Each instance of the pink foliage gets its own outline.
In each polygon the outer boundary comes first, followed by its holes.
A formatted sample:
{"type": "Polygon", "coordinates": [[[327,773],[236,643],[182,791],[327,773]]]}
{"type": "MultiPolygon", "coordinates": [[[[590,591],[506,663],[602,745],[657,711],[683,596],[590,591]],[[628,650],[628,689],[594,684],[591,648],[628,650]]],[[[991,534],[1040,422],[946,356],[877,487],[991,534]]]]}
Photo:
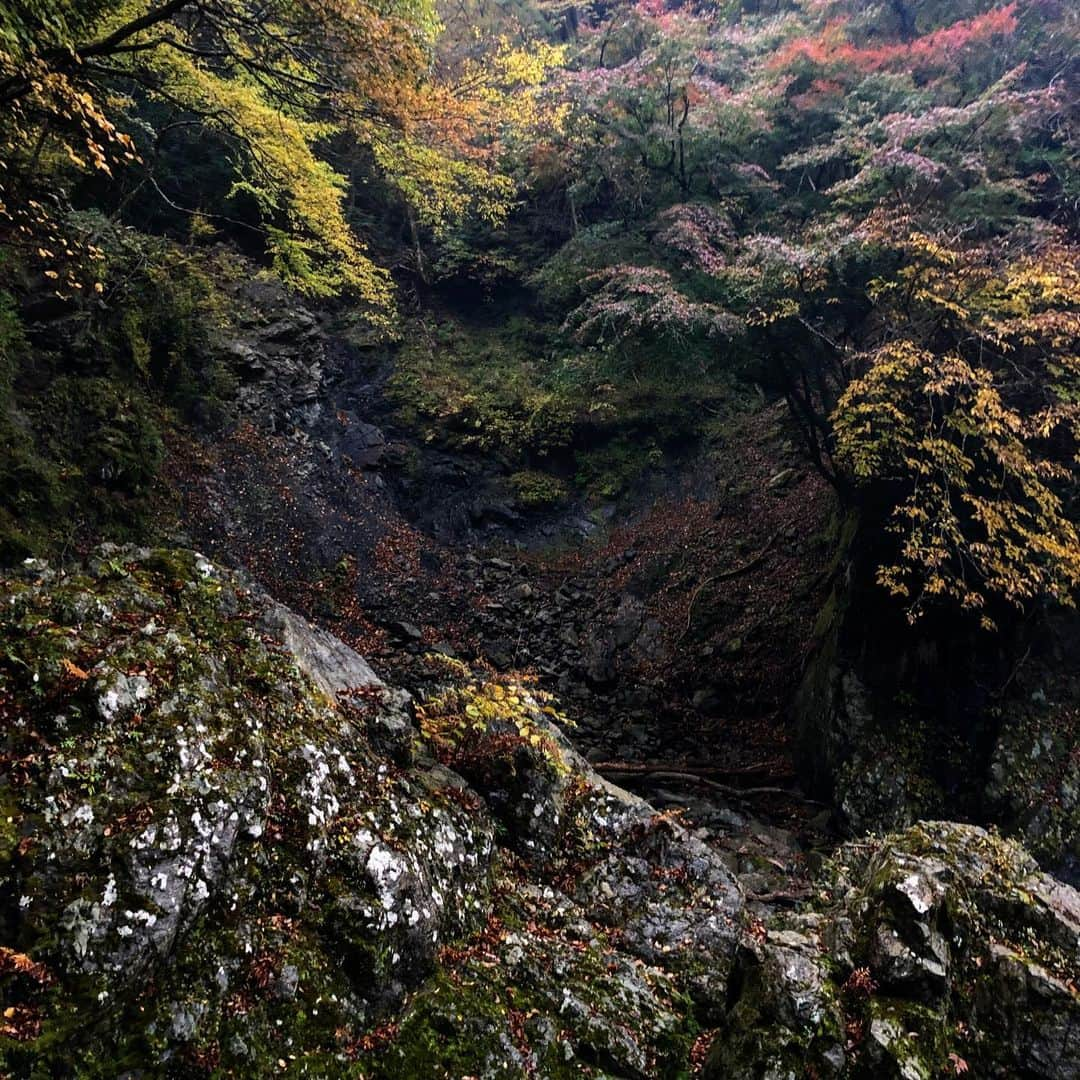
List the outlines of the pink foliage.
{"type": "Polygon", "coordinates": [[[595,291],[567,320],[567,325],[579,340],[608,346],[642,334],[650,334],[679,340],[690,336],[733,337],[744,328],[740,318],[714,304],[693,301],[681,292],[670,274],[662,268],[621,264],[606,269],[589,277],[587,282],[595,291]]]}
{"type": "Polygon", "coordinates": [[[728,265],[725,247],[734,239],[734,233],[727,219],[702,203],[672,205],[658,217],[663,226],[656,236],[656,241],[686,256],[685,268],[700,270],[709,274],[717,274],[728,265]]]}

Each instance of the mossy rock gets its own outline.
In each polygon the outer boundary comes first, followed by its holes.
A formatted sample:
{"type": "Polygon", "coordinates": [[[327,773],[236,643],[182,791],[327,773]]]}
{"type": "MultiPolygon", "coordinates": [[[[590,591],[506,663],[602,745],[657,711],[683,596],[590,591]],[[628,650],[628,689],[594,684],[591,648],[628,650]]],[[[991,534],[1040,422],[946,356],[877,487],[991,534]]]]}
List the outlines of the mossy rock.
{"type": "Polygon", "coordinates": [[[1080,967],[1080,894],[1041,872],[1025,850],[978,827],[927,821],[896,835],[844,845],[826,868],[813,909],[782,919],[739,953],[730,1010],[714,1044],[705,1076],[718,1078],[812,1075],[855,1078],[888,1077],[918,1080],[966,1072],[979,1077],[1046,1077],[1060,1080],[1080,1074],[1080,992],[1074,978],[1080,967]]]}
{"type": "MultiPolygon", "coordinates": [[[[103,546],[84,564],[61,570],[33,560],[0,583],[0,698],[9,768],[0,785],[0,848],[8,905],[0,939],[0,1070],[16,1076],[110,1077],[124,1071],[150,1076],[568,1076],[673,1077],[685,1075],[702,1005],[703,972],[724,983],[742,924],[742,896],[719,856],[643,802],[596,777],[552,721],[558,712],[533,691],[502,682],[486,696],[498,707],[482,731],[446,737],[454,709],[431,707],[425,737],[409,724],[408,704],[345,645],[276,604],[243,576],[225,571],[194,552],[103,546]],[[517,747],[503,782],[475,762],[487,734],[517,747]],[[456,755],[490,785],[474,788],[434,755],[456,755]]],[[[446,700],[468,706],[482,686],[462,669],[446,700]]]]}
{"type": "Polygon", "coordinates": [[[326,672],[305,668],[321,642],[301,649],[294,626],[288,650],[269,636],[275,607],[251,585],[189,552],[106,549],[84,568],[67,574],[36,565],[3,584],[0,636],[0,696],[11,718],[7,750],[26,764],[17,779],[8,778],[7,880],[18,915],[6,923],[3,947],[42,966],[39,980],[7,970],[0,979],[5,1006],[21,1019],[20,1038],[2,1040],[0,1062],[15,1075],[65,1075],[72,1053],[85,1062],[79,1076],[114,1075],[117,1061],[166,1073],[329,1076],[349,1073],[338,1032],[364,1029],[431,972],[440,946],[485,920],[493,847],[491,822],[417,768],[406,774],[373,749],[367,734],[396,699],[376,679],[361,687],[371,715],[341,705],[322,688],[326,672]]]}

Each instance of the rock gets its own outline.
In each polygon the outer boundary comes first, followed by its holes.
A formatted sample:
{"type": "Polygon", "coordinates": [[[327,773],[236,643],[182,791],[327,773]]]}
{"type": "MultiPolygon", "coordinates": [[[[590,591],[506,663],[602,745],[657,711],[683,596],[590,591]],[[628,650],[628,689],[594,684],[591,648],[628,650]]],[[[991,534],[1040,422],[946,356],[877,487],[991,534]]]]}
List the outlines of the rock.
{"type": "MultiPolygon", "coordinates": [[[[797,765],[807,790],[837,807],[836,823],[852,834],[895,831],[921,819],[959,817],[992,823],[1024,843],[1045,868],[1075,884],[1080,883],[1080,759],[1073,752],[1080,733],[1080,677],[1072,660],[1080,648],[1080,623],[1074,612],[1047,613],[1012,640],[981,635],[962,618],[937,624],[932,631],[921,624],[909,625],[870,580],[874,573],[862,545],[849,538],[848,562],[841,562],[835,586],[820,615],[814,647],[793,707],[798,733],[797,765]]],[[[851,537],[858,537],[854,518],[845,525],[851,537]]]]}
{"type": "Polygon", "coordinates": [[[512,526],[518,524],[522,519],[521,514],[516,511],[510,503],[491,499],[480,499],[468,506],[468,515],[475,526],[512,526]]]}
{"type": "Polygon", "coordinates": [[[338,454],[348,458],[352,465],[362,468],[369,468],[379,465],[383,460],[387,451],[387,443],[384,433],[376,426],[362,421],[350,414],[344,414],[344,429],[339,435],[336,448],[338,454]]]}
{"type": "MultiPolygon", "coordinates": [[[[327,695],[336,699],[340,695],[347,692],[386,687],[367,662],[342,642],[325,631],[309,623],[280,604],[268,601],[261,619],[262,626],[278,638],[295,659],[301,670],[327,695]]],[[[391,624],[403,627],[408,624],[391,624]]],[[[417,637],[423,636],[417,630],[417,637]]]]}
{"type": "Polygon", "coordinates": [[[104,677],[95,682],[97,714],[104,723],[131,718],[152,695],[152,688],[148,679],[140,675],[128,676],[110,669],[104,677]]]}
{"type": "Polygon", "coordinates": [[[644,604],[637,597],[627,594],[622,597],[612,623],[612,630],[615,646],[622,648],[629,646],[636,639],[641,631],[645,611],[644,604]]]}
{"type": "Polygon", "coordinates": [[[599,634],[589,640],[584,659],[584,675],[594,687],[610,686],[614,681],[617,673],[616,660],[616,648],[614,640],[607,635],[599,634]]]}
{"type": "Polygon", "coordinates": [[[237,414],[270,430],[284,430],[293,425],[312,426],[320,417],[327,363],[324,339],[313,315],[281,286],[269,281],[260,282],[246,281],[237,290],[234,317],[227,332],[220,330],[212,347],[236,379],[237,388],[234,408],[237,414]],[[278,313],[277,319],[269,324],[261,314],[266,309],[278,313]]]}
{"type": "Polygon", "coordinates": [[[1005,713],[989,771],[986,793],[990,810],[1020,838],[1031,851],[1070,883],[1080,886],[1080,756],[1075,751],[1080,728],[1076,710],[1067,694],[1062,701],[1048,702],[1043,694],[1012,705],[1005,713]]]}
{"type": "Polygon", "coordinates": [[[407,695],[379,681],[361,656],[263,595],[251,582],[190,552],[121,549],[101,560],[101,575],[30,567],[1,585],[0,690],[10,721],[6,749],[26,766],[18,786],[0,788],[0,857],[11,898],[0,945],[27,958],[27,975],[0,975],[5,1008],[41,1021],[41,1036],[0,1045],[0,1070],[9,1075],[68,1075],[75,1059],[82,1075],[113,1075],[120,1060],[131,1075],[188,1074],[204,1059],[234,1075],[370,1076],[477,1075],[576,1075],[602,1061],[608,1074],[643,1079],[685,1071],[696,1029],[686,996],[716,1012],[742,928],[742,894],[722,859],[677,824],[594,774],[528,688],[497,684],[521,711],[465,731],[460,753],[409,728],[417,749],[395,759],[380,737],[386,717],[408,716],[407,695]],[[436,758],[455,759],[475,783],[436,758]]]}
{"type": "MultiPolygon", "coordinates": [[[[19,964],[0,974],[4,1010],[40,1023],[40,1035],[0,1041],[0,1072],[12,1076],[90,1074],[187,1075],[209,1059],[222,1074],[394,1078],[420,1076],[556,1077],[595,1074],[639,1079],[686,1074],[700,1027],[716,1028],[706,1077],[941,1077],[965,1064],[972,1076],[1069,1078],[1080,1074],[1080,895],[1043,873],[1023,850],[975,827],[936,822],[843,846],[825,867],[808,906],[776,916],[744,893],[780,886],[800,854],[793,835],[672,789],[660,797],[705,819],[697,833],[598,776],[562,733],[556,705],[527,682],[446,660],[446,684],[414,710],[408,695],[380,681],[365,660],[234,574],[189,551],[103,549],[86,567],[63,572],[30,565],[0,584],[0,695],[12,781],[0,786],[0,856],[8,898],[0,944],[19,964]]],[[[651,713],[628,712],[616,693],[590,696],[600,722],[646,744],[651,713]]]]}
{"type": "Polygon", "coordinates": [[[902,739],[878,712],[880,705],[853,669],[834,662],[827,654],[814,660],[796,702],[802,748],[799,762],[806,785],[818,795],[830,795],[845,828],[852,834],[900,829],[942,805],[941,791],[924,772],[917,758],[924,742],[910,731],[902,739]]]}
{"type": "Polygon", "coordinates": [[[808,916],[789,916],[790,929],[771,928],[764,939],[744,946],[737,956],[733,997],[703,1075],[718,1078],[797,1075],[929,1078],[957,1071],[958,1061],[976,1077],[1036,1076],[1063,1080],[1080,1075],[1080,994],[1073,978],[1080,967],[1080,894],[1043,873],[1022,849],[973,826],[926,822],[897,835],[846,846],[837,853],[822,889],[812,935],[800,931],[808,916]]]}
{"type": "Polygon", "coordinates": [[[776,491],[788,486],[797,475],[795,468],[785,468],[771,477],[766,484],[766,489],[770,491],[776,491]]]}
{"type": "Polygon", "coordinates": [[[602,835],[622,838],[617,851],[589,871],[578,884],[573,896],[595,919],[618,931],[624,947],[646,962],[680,974],[703,1017],[711,1022],[722,1012],[730,972],[742,926],[743,898],[734,877],[718,853],[681,829],[657,820],[649,807],[641,801],[628,801],[623,793],[617,793],[593,810],[593,820],[602,826],[602,835]]]}
{"type": "MultiPolygon", "coordinates": [[[[60,722],[66,735],[4,805],[7,818],[33,838],[20,852],[1,846],[5,879],[22,899],[4,929],[3,946],[35,956],[50,972],[50,1005],[38,1005],[32,980],[10,991],[17,1006],[40,1010],[58,1054],[110,1061],[137,1059],[143,1069],[165,1062],[180,1044],[265,1046],[281,1035],[315,1048],[322,1025],[300,1036],[299,1018],[320,1011],[330,1028],[360,1024],[393,1003],[430,970],[441,942],[483,921],[493,849],[492,824],[447,794],[441,771],[393,769],[372,742],[347,701],[349,690],[365,689],[367,712],[399,708],[400,694],[382,686],[359,656],[193,553],[129,551],[124,576],[97,579],[77,572],[55,580],[5,582],[0,639],[22,653],[21,663],[0,669],[3,686],[25,700],[37,730],[53,732],[60,722]],[[69,676],[45,637],[13,644],[11,620],[63,627],[73,655],[98,654],[92,679],[69,676]],[[289,1006],[253,1014],[227,1009],[222,981],[242,996],[260,990],[264,979],[289,1006]],[[74,620],[90,596],[117,614],[111,622],[74,620]],[[27,688],[35,672],[51,703],[35,705],[27,688]],[[101,712],[79,712],[103,687],[101,712]],[[99,1019],[91,1028],[71,1019],[92,1010],[99,1019]],[[138,1022],[122,1018],[139,1001],[138,1022]],[[247,607],[234,613],[241,586],[247,607]],[[155,608],[152,628],[140,609],[155,608]]],[[[32,1045],[0,1051],[2,1071],[25,1076],[32,1045]]]]}
{"type": "Polygon", "coordinates": [[[705,687],[694,692],[691,702],[694,709],[703,713],[713,713],[719,710],[722,704],[721,699],[715,688],[705,687]]]}
{"type": "Polygon", "coordinates": [[[359,695],[366,695],[366,701],[377,700],[380,707],[363,711],[368,737],[379,751],[402,763],[409,759],[416,734],[408,694],[389,687],[379,679],[366,661],[338,639],[296,615],[283,606],[266,598],[261,625],[278,637],[293,656],[299,668],[318,688],[341,705],[348,706],[359,695]]]}
{"type": "Polygon", "coordinates": [[[422,630],[414,624],[403,620],[387,622],[386,627],[396,638],[402,641],[418,642],[423,640],[424,635],[422,630]]]}

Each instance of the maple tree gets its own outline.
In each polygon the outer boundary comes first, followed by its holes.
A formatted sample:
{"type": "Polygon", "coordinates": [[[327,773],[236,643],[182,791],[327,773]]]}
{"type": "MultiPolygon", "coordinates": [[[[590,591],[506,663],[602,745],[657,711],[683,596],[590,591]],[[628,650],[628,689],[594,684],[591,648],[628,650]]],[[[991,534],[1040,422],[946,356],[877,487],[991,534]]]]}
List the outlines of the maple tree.
{"type": "Polygon", "coordinates": [[[449,278],[489,282],[527,277],[564,332],[554,375],[575,383],[737,369],[787,398],[813,462],[872,529],[890,530],[896,547],[878,577],[916,616],[935,598],[951,600],[990,623],[997,602],[1071,601],[1077,584],[1073,498],[1076,432],[1076,286],[1061,267],[1074,260],[1077,217],[1075,26],[1058,0],[899,2],[886,9],[837,0],[759,7],[628,0],[578,11],[518,0],[431,3],[276,0],[256,16],[244,0],[89,0],[5,12],[0,27],[0,105],[9,163],[3,178],[3,237],[63,295],[94,293],[106,272],[99,230],[75,228],[63,212],[63,193],[94,173],[156,191],[198,231],[255,232],[268,266],[291,287],[315,297],[348,294],[364,302],[369,320],[393,332],[393,273],[430,285],[449,278]],[[230,175],[210,178],[191,206],[159,178],[159,163],[190,129],[217,140],[230,175]]]}
{"type": "Polygon", "coordinates": [[[554,46],[527,54],[506,46],[441,82],[432,73],[432,54],[439,20],[427,0],[370,5],[354,0],[315,4],[304,0],[282,0],[256,8],[239,0],[128,0],[116,3],[67,5],[57,13],[32,10],[0,28],[0,126],[9,161],[3,203],[10,225],[4,234],[54,273],[55,248],[76,255],[37,191],[47,191],[69,174],[90,171],[114,177],[118,168],[142,167],[143,182],[154,186],[171,207],[201,221],[234,224],[224,206],[183,206],[160,189],[150,161],[171,133],[191,126],[220,139],[233,155],[235,170],[225,201],[246,198],[257,211],[243,226],[258,231],[276,275],[297,290],[315,297],[348,293],[367,302],[373,318],[386,322],[392,295],[390,277],[367,251],[347,215],[348,178],[326,151],[346,139],[354,157],[360,148],[423,221],[438,226],[472,211],[491,222],[503,217],[516,192],[492,146],[492,124],[527,131],[541,119],[531,90],[560,55],[554,46]],[[164,110],[165,122],[156,124],[148,109],[164,110]]]}
{"type": "Polygon", "coordinates": [[[837,461],[860,483],[890,481],[900,486],[890,525],[902,540],[898,560],[880,569],[878,578],[917,613],[928,599],[945,593],[992,624],[984,610],[991,596],[1020,604],[1043,595],[1071,605],[1080,584],[1080,536],[1065,501],[1080,451],[1080,365],[1075,350],[1080,337],[1080,252],[1054,229],[1026,243],[965,245],[912,232],[896,239],[906,258],[894,280],[873,282],[870,289],[882,314],[903,327],[906,335],[891,337],[855,358],[855,373],[833,413],[837,461]]]}
{"type": "Polygon", "coordinates": [[[954,601],[990,625],[997,602],[1021,606],[1042,598],[1072,604],[1080,582],[1080,550],[1072,501],[1077,472],[1077,348],[1075,119],[1069,52],[1077,31],[1056,3],[896,5],[891,16],[839,0],[822,0],[768,16],[648,2],[618,5],[588,26],[563,82],[575,141],[563,151],[577,237],[537,277],[553,299],[572,306],[565,329],[591,348],[672,366],[688,340],[710,341],[713,365],[747,367],[788,398],[812,459],[847,500],[860,506],[867,528],[885,527],[895,535],[894,555],[880,566],[879,579],[917,617],[935,598],[954,601]],[[667,357],[649,346],[660,334],[669,343],[667,357]]]}

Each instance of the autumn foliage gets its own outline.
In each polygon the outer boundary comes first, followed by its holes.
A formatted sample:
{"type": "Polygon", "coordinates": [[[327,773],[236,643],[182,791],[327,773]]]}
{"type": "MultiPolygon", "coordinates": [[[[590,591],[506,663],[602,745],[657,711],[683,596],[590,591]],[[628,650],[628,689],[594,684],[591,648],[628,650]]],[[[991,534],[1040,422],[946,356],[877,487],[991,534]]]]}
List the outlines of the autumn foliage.
{"type": "MultiPolygon", "coordinates": [[[[1022,609],[1041,601],[1073,604],[1080,584],[1080,541],[1075,522],[1079,395],[1075,153],[1076,94],[1069,91],[1077,29],[1059,4],[1034,2],[987,5],[897,4],[885,10],[832,0],[764,16],[647,2],[619,6],[587,28],[564,82],[577,141],[566,150],[576,228],[582,229],[584,190],[608,193],[573,246],[589,252],[567,328],[606,373],[649,364],[710,364],[748,369],[788,398],[812,459],[847,501],[861,508],[865,528],[891,535],[893,555],[880,566],[879,580],[916,618],[933,603],[954,603],[990,627],[1001,604],[1022,609]],[[653,346],[658,334],[669,343],[668,359],[653,346]],[[615,208],[625,224],[600,226],[615,208]]],[[[567,296],[565,268],[555,260],[547,273],[567,296]]]]}
{"type": "Polygon", "coordinates": [[[60,283],[54,248],[75,257],[52,203],[87,170],[120,180],[119,170],[132,171],[134,183],[153,186],[172,208],[205,227],[234,224],[231,204],[242,198],[255,208],[246,227],[260,236],[275,275],[298,291],[316,297],[345,295],[366,303],[370,318],[387,326],[393,290],[386,268],[377,264],[348,214],[349,175],[362,156],[422,221],[436,227],[474,213],[491,224],[503,218],[516,193],[499,151],[506,130],[528,134],[548,119],[533,93],[547,69],[559,62],[559,48],[545,45],[528,53],[507,43],[451,72],[435,72],[431,60],[439,19],[428,0],[372,5],[351,0],[279,0],[257,9],[241,0],[115,0],[105,3],[79,2],[0,17],[0,134],[7,164],[0,180],[0,217],[7,242],[19,245],[63,286],[79,288],[74,279],[60,283]],[[189,205],[162,191],[152,161],[175,131],[200,129],[235,165],[223,205],[189,205]]]}
{"type": "Polygon", "coordinates": [[[514,4],[276,0],[256,12],[245,0],[71,0],[61,5],[29,4],[0,14],[0,240],[63,301],[98,296],[107,286],[102,231],[69,213],[81,192],[115,187],[114,216],[153,196],[164,200],[173,234],[182,220],[193,243],[229,236],[292,289],[319,300],[343,297],[385,336],[398,332],[393,303],[399,282],[427,289],[442,280],[529,283],[560,331],[547,387],[737,374],[788,400],[813,464],[862,515],[866,530],[892,538],[878,578],[916,617],[932,603],[953,603],[989,625],[998,607],[1073,602],[1078,582],[1076,517],[1078,371],[1076,19],[1060,0],[988,2],[810,0],[770,7],[631,0],[579,10],[525,2],[514,4]],[[190,200],[162,177],[194,146],[212,145],[216,170],[190,200]]]}

